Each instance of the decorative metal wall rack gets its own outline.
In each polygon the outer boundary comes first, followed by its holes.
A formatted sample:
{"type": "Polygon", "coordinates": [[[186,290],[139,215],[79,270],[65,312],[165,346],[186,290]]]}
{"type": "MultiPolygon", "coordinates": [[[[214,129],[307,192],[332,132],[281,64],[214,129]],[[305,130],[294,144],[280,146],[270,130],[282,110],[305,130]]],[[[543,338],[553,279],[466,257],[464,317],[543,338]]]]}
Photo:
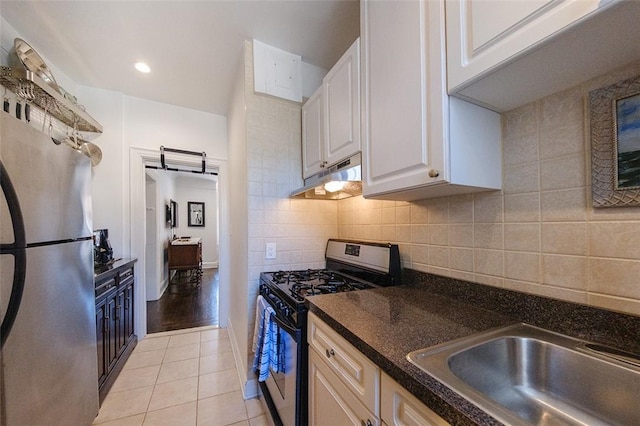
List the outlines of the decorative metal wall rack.
{"type": "Polygon", "coordinates": [[[69,100],[57,91],[36,74],[28,70],[4,66],[0,66],[0,84],[15,94],[18,98],[31,103],[70,127],[78,131],[82,131],[98,133],[102,133],[103,129],[101,125],[87,113],[82,106],[69,100]]]}

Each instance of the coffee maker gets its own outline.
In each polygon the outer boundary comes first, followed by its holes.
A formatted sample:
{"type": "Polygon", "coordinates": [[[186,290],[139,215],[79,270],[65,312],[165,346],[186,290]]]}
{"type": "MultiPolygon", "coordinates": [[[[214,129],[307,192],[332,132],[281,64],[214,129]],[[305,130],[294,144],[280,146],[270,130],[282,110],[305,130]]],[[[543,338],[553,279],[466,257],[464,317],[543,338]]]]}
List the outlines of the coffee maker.
{"type": "Polygon", "coordinates": [[[107,265],[113,261],[113,250],[109,241],[108,233],[108,229],[99,229],[93,231],[94,255],[94,263],[98,265],[107,265]]]}

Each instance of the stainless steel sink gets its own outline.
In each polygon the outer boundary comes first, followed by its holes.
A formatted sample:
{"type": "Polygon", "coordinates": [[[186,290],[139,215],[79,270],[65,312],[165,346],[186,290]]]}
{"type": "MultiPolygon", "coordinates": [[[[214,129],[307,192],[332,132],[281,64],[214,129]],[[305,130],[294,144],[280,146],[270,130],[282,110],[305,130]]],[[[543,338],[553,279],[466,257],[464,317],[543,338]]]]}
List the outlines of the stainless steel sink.
{"type": "Polygon", "coordinates": [[[407,355],[408,360],[475,404],[498,420],[509,425],[640,425],[640,361],[636,356],[524,324],[516,324],[413,352],[407,355]]]}

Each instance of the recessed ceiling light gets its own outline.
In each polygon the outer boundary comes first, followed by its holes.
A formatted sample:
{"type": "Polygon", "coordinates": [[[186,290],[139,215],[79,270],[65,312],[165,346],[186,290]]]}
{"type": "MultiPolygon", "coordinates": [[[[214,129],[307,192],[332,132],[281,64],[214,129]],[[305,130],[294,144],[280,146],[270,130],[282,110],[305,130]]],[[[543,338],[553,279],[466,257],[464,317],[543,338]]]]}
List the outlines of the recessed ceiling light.
{"type": "Polygon", "coordinates": [[[150,66],[143,62],[138,62],[134,65],[137,70],[143,73],[148,73],[151,71],[150,66]]]}

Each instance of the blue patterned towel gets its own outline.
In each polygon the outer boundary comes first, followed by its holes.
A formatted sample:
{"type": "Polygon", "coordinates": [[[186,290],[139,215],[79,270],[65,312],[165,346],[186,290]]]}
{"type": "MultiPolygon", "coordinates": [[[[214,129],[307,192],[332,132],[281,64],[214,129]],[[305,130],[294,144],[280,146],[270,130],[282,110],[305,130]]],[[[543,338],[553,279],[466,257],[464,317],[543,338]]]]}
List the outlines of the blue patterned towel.
{"type": "Polygon", "coordinates": [[[252,348],[255,353],[253,365],[253,370],[260,373],[258,380],[262,382],[268,378],[270,368],[276,372],[284,372],[284,340],[281,336],[281,331],[273,318],[275,311],[262,296],[258,296],[256,310],[256,321],[254,329],[253,346],[252,348]]]}

